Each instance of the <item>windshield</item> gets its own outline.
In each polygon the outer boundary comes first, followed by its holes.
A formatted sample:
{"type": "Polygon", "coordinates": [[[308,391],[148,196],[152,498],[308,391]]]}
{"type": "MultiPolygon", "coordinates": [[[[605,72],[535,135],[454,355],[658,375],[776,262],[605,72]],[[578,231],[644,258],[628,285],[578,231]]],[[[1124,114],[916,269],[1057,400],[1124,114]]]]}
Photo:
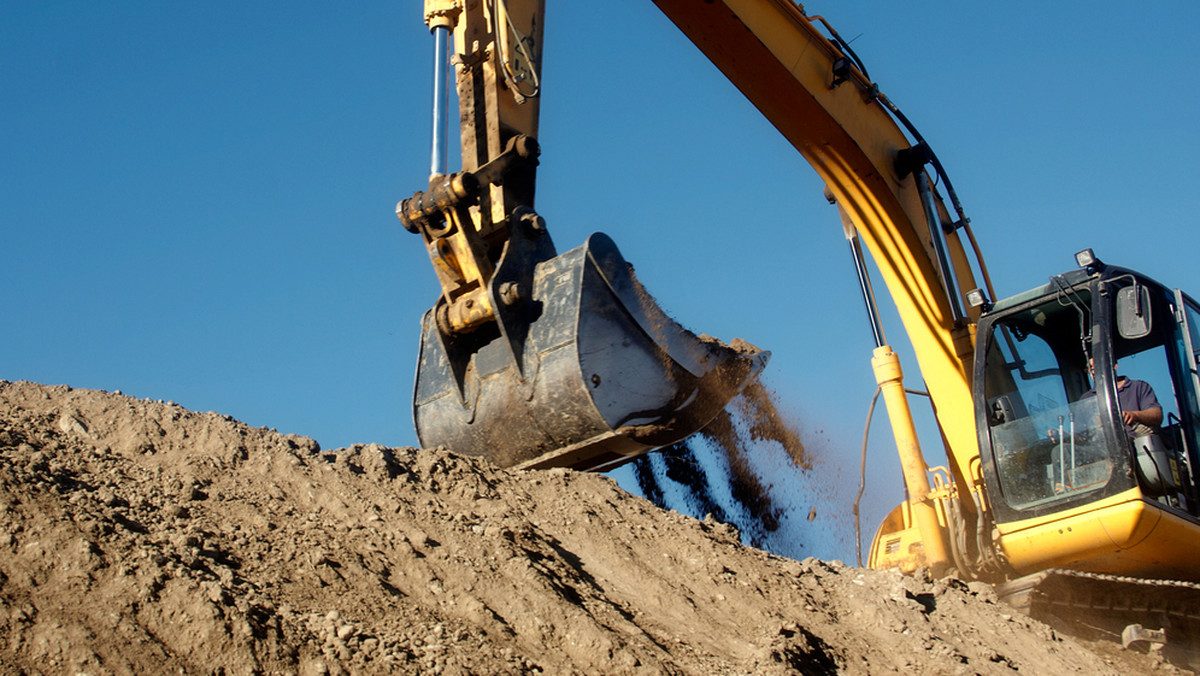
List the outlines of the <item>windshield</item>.
{"type": "Polygon", "coordinates": [[[1091,329],[1090,294],[1085,291],[1057,298],[998,320],[994,326],[987,352],[985,389],[988,403],[988,425],[995,468],[1003,498],[1010,508],[1021,510],[1104,488],[1112,477],[1114,465],[1104,438],[1098,397],[1081,397],[1089,387],[1086,351],[1091,329]]]}
{"type": "Polygon", "coordinates": [[[993,445],[1003,494],[1011,507],[1018,509],[1033,507],[1066,495],[1096,490],[1105,487],[1112,474],[1113,464],[1102,436],[1097,398],[1091,397],[1072,404],[1047,408],[1025,418],[997,425],[992,430],[993,445]]]}

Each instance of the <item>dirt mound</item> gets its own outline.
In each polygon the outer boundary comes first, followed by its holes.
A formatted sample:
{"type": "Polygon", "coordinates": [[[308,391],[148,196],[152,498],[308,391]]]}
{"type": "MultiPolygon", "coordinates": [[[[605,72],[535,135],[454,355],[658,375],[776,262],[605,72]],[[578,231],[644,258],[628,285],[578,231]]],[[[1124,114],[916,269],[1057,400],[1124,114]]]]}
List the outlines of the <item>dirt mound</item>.
{"type": "Polygon", "coordinates": [[[324,452],[310,439],[247,426],[228,417],[109,393],[0,381],[0,663],[2,672],[103,673],[691,673],[1112,673],[1150,670],[1153,658],[1132,654],[1103,657],[998,603],[989,587],[949,579],[929,581],[846,567],[837,562],[784,560],[741,545],[729,526],[689,519],[626,494],[607,478],[559,470],[511,472],[444,452],[368,445],[324,452]]]}

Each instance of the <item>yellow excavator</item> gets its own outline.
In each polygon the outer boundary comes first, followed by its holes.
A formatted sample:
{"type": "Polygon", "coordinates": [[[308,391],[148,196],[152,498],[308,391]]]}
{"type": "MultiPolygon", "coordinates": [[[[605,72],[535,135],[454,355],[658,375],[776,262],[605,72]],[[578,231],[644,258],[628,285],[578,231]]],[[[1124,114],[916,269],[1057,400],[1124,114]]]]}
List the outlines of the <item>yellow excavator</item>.
{"type": "MultiPolygon", "coordinates": [[[[1076,254],[1077,267],[1017,296],[997,301],[968,220],[942,165],[912,124],[868,76],[865,66],[829,23],[790,0],[654,0],[657,6],[767,118],[818,173],[848,238],[876,343],[872,363],[900,456],[907,499],[884,520],[873,541],[868,564],[874,568],[927,569],[992,582],[1013,603],[1101,609],[1106,617],[1142,619],[1125,628],[1125,643],[1163,643],[1168,634],[1194,634],[1200,612],[1200,490],[1196,484],[1200,445],[1200,303],[1133,270],[1105,264],[1089,249],[1076,254]],[[898,356],[884,341],[866,261],[868,252],[900,316],[940,429],[947,465],[930,468],[917,439],[898,356]],[[1121,393],[1131,381],[1116,373],[1118,361],[1155,391],[1163,419],[1156,425],[1126,425],[1121,393]]],[[[459,105],[462,169],[450,174],[445,165],[445,105],[450,66],[435,65],[434,148],[429,187],[396,206],[404,227],[422,236],[443,292],[424,319],[413,406],[420,443],[489,458],[501,466],[604,470],[700,431],[765,365],[768,355],[747,343],[691,334],[660,310],[608,237],[596,233],[581,247],[558,255],[534,204],[544,0],[425,0],[425,20],[434,35],[435,63],[452,65],[459,105]]]]}

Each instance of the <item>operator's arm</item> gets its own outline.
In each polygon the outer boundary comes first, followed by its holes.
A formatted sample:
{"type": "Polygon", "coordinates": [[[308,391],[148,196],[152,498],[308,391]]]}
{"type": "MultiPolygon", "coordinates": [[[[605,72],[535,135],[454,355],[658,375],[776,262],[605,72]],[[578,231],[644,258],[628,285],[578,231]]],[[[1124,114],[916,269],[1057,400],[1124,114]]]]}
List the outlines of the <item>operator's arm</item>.
{"type": "Polygon", "coordinates": [[[1123,411],[1123,417],[1125,425],[1132,425],[1138,423],[1152,427],[1159,427],[1163,420],[1163,413],[1161,407],[1156,406],[1145,409],[1133,411],[1123,411]]]}
{"type": "Polygon", "coordinates": [[[1131,380],[1127,386],[1131,391],[1131,396],[1127,396],[1127,404],[1130,399],[1135,405],[1124,407],[1129,409],[1121,412],[1125,425],[1141,424],[1156,428],[1160,426],[1163,420],[1163,411],[1151,386],[1144,381],[1136,380],[1131,380]]]}

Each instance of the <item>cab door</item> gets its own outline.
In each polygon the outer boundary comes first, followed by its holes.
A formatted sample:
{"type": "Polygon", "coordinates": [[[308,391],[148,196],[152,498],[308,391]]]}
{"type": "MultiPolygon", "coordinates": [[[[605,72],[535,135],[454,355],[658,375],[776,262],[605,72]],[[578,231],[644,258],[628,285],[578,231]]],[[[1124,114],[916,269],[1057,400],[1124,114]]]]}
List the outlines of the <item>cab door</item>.
{"type": "Polygon", "coordinates": [[[1191,501],[1189,512],[1200,515],[1200,504],[1196,504],[1199,491],[1197,486],[1198,454],[1200,450],[1200,374],[1197,369],[1197,364],[1200,359],[1200,306],[1180,290],[1174,289],[1175,315],[1178,327],[1174,340],[1174,380],[1177,386],[1180,419],[1164,419],[1164,426],[1173,433],[1181,447],[1179,451],[1188,469],[1191,501]]]}

